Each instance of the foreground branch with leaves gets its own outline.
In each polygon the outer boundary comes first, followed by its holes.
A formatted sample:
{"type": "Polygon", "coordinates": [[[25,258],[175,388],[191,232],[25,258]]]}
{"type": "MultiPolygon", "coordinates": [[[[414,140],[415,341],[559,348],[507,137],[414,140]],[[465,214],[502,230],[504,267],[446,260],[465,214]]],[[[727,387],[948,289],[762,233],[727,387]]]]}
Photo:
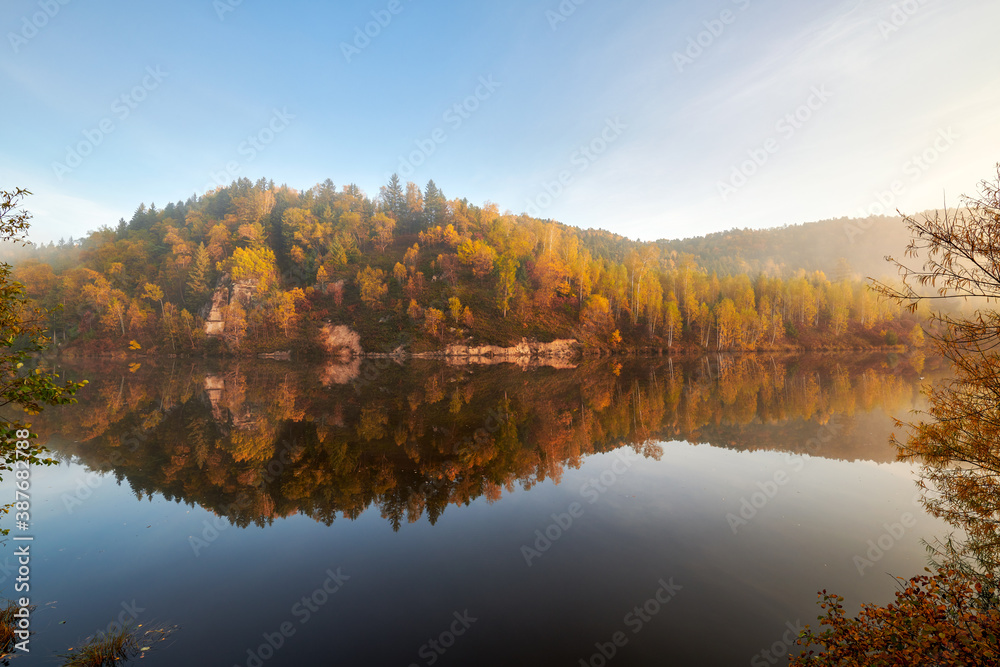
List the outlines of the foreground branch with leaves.
{"type": "Polygon", "coordinates": [[[856,618],[847,618],[843,605],[844,598],[824,590],[820,594],[820,605],[826,614],[820,618],[823,631],[807,628],[798,641],[798,645],[823,647],[822,653],[811,650],[790,660],[790,664],[799,667],[926,665],[965,667],[996,665],[1000,659],[1000,610],[989,607],[985,601],[983,584],[956,570],[941,570],[931,576],[916,576],[907,581],[901,579],[895,602],[884,606],[864,604],[856,618]]]}
{"type": "Polygon", "coordinates": [[[1000,315],[994,307],[1000,296],[1000,165],[996,182],[982,182],[979,196],[963,198],[963,207],[952,215],[947,212],[920,220],[905,218],[914,237],[906,251],[907,260],[923,261],[919,268],[887,257],[900,270],[902,288],[875,282],[876,291],[914,312],[925,301],[939,301],[952,309],[932,314],[942,333],[930,335],[938,351],[952,363],[953,378],[928,390],[928,418],[915,423],[895,422],[909,431],[905,441],[892,436],[902,459],[920,464],[924,507],[933,515],[944,519],[959,531],[930,547],[937,569],[928,576],[914,577],[903,585],[892,605],[864,605],[856,618],[846,618],[841,596],[821,591],[822,632],[807,627],[798,644],[823,647],[789,659],[791,664],[803,666],[904,665],[1000,665],[1000,606],[997,595],[1000,570],[1000,365],[1000,315]]]}
{"type": "MultiPolygon", "coordinates": [[[[10,265],[0,262],[0,407],[12,407],[20,409],[26,415],[37,415],[44,407],[75,402],[73,396],[86,382],[61,381],[60,375],[36,366],[37,354],[45,350],[49,341],[45,334],[45,323],[48,313],[31,305],[22,284],[12,279],[10,265]]],[[[28,439],[31,444],[27,450],[16,450],[17,432],[22,429],[30,432],[30,423],[0,415],[0,475],[15,468],[17,460],[31,465],[55,463],[46,456],[44,448],[37,444],[34,434],[28,439]]],[[[21,208],[21,201],[31,192],[17,187],[14,191],[0,191],[0,241],[24,243],[31,215],[21,208]]],[[[0,515],[8,513],[11,504],[0,507],[0,515]]],[[[7,534],[10,529],[0,529],[0,534],[7,534]]]]}
{"type": "Polygon", "coordinates": [[[950,538],[939,551],[955,566],[976,569],[985,577],[995,578],[1000,569],[1000,380],[1000,315],[994,306],[1000,298],[1000,166],[996,182],[982,182],[978,197],[963,199],[964,207],[953,215],[919,221],[907,219],[914,236],[906,254],[911,258],[924,257],[923,267],[916,269],[896,261],[905,285],[900,291],[878,284],[877,290],[912,309],[922,300],[958,300],[976,305],[972,312],[963,315],[936,313],[932,317],[943,325],[941,335],[931,337],[938,351],[952,363],[953,379],[928,391],[930,419],[907,425],[910,434],[905,441],[894,439],[903,459],[920,463],[925,507],[934,515],[944,519],[965,533],[959,549],[950,538]],[[932,294],[917,292],[926,286],[936,289],[932,294]]]}

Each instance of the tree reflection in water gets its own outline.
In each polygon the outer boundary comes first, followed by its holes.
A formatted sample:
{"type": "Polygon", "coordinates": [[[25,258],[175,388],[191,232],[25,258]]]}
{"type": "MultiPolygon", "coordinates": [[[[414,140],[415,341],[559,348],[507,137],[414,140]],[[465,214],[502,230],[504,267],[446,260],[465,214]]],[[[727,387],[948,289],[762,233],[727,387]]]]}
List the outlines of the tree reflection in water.
{"type": "Polygon", "coordinates": [[[588,455],[627,446],[647,457],[660,457],[662,441],[681,440],[743,450],[770,448],[834,458],[891,461],[894,452],[886,444],[890,413],[912,408],[921,376],[935,370],[920,354],[904,359],[874,355],[864,359],[834,356],[713,358],[681,363],[667,359],[589,360],[575,368],[452,365],[428,361],[310,365],[263,361],[208,365],[184,360],[133,367],[108,363],[67,366],[60,371],[92,379],[78,405],[57,411],[35,426],[60,455],[127,482],[139,498],[160,494],[169,499],[202,505],[239,526],[262,525],[299,513],[330,525],[339,515],[352,520],[373,504],[396,529],[425,515],[433,524],[449,504],[466,504],[480,497],[492,503],[516,488],[527,489],[544,480],[559,481],[565,467],[577,468],[588,455]],[[818,425],[833,419],[841,426],[837,437],[816,452],[808,443],[818,425]]]}

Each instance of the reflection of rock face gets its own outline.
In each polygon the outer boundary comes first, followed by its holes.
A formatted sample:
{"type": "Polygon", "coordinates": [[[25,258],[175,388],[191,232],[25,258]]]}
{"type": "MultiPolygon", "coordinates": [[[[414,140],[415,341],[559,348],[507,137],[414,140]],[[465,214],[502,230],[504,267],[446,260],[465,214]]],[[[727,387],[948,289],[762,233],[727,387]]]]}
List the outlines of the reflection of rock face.
{"type": "Polygon", "coordinates": [[[514,364],[525,370],[542,366],[560,369],[574,369],[579,365],[570,359],[565,358],[518,356],[492,356],[461,355],[444,357],[444,363],[450,366],[485,365],[514,364]]]}
{"type": "Polygon", "coordinates": [[[342,325],[335,326],[325,323],[320,332],[319,343],[328,354],[337,356],[346,360],[363,355],[363,349],[360,344],[360,335],[346,326],[342,325]]]}
{"type": "Polygon", "coordinates": [[[328,387],[334,384],[343,385],[350,383],[360,375],[361,358],[355,358],[347,363],[328,362],[321,370],[319,374],[319,380],[324,387],[328,387]]]}
{"type": "Polygon", "coordinates": [[[245,381],[237,374],[224,375],[206,375],[204,382],[205,393],[210,404],[212,417],[221,432],[229,433],[230,427],[245,430],[254,428],[260,421],[260,415],[251,402],[245,401],[245,381]]]}
{"type": "Polygon", "coordinates": [[[222,410],[220,403],[225,387],[225,382],[222,377],[214,375],[207,375],[204,382],[205,390],[211,405],[213,418],[217,421],[222,421],[222,410]]]}

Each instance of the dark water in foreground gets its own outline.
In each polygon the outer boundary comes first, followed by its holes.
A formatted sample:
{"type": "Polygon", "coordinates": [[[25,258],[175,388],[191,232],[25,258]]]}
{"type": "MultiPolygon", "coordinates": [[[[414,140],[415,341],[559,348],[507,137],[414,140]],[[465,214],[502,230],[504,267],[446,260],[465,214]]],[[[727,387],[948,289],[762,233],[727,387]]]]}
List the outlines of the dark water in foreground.
{"type": "MultiPolygon", "coordinates": [[[[144,665],[783,665],[790,628],[815,621],[817,589],[841,592],[852,612],[862,601],[887,602],[896,588],[890,574],[910,577],[927,564],[921,540],[948,530],[915,502],[914,475],[886,442],[895,416],[920,406],[919,386],[936,374],[931,360],[851,356],[706,360],[684,364],[661,359],[591,362],[576,368],[462,367],[422,361],[381,368],[265,362],[217,364],[179,360],[143,365],[79,364],[62,370],[92,380],[78,405],[47,413],[35,426],[65,463],[35,471],[32,601],[37,603],[30,657],[17,657],[14,665],[59,664],[54,657],[119,617],[180,626],[168,639],[142,655],[144,665]]],[[[12,596],[12,546],[0,549],[0,590],[12,596]]]]}

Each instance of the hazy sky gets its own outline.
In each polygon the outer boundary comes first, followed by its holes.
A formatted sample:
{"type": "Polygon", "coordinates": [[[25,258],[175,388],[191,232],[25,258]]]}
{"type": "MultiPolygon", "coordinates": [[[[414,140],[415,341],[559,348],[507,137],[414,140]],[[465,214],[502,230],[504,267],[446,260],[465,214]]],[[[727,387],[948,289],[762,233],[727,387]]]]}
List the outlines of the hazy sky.
{"type": "Polygon", "coordinates": [[[35,192],[27,207],[35,214],[33,239],[47,241],[127,220],[140,202],[161,207],[239,177],[266,178],[303,190],[329,177],[339,186],[353,181],[372,196],[394,171],[423,187],[431,177],[447,196],[497,202],[502,208],[646,239],[692,236],[734,227],[763,227],[860,214],[880,201],[910,212],[951,203],[993,175],[1000,155],[999,3],[988,0],[711,1],[569,0],[487,2],[412,0],[268,3],[252,0],[177,0],[167,3],[60,0],[7,0],[1,10],[0,81],[4,91],[0,137],[0,188],[27,187],[35,192]]]}

